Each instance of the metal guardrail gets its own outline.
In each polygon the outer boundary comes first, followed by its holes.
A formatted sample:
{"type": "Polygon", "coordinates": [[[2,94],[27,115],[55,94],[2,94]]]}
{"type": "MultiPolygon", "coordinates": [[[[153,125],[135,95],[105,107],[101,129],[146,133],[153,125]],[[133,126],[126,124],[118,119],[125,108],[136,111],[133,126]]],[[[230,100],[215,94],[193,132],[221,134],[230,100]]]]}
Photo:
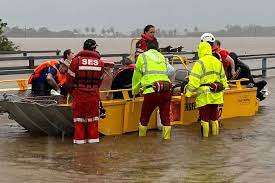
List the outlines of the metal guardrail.
{"type": "MultiPolygon", "coordinates": [[[[0,75],[6,75],[19,74],[23,74],[32,73],[34,68],[38,65],[35,64],[35,61],[41,60],[58,59],[62,58],[62,56],[58,55],[50,55],[48,56],[24,56],[4,57],[0,57],[0,63],[8,61],[28,61],[28,66],[24,66],[4,67],[0,67],[0,75]]],[[[123,53],[121,54],[102,54],[101,57],[106,58],[108,58],[121,57],[122,59],[129,56],[129,54],[123,53]]],[[[38,52],[32,51],[28,51],[28,53],[37,53],[42,51],[36,51],[38,52]]],[[[9,52],[0,52],[0,56],[2,54],[8,54],[9,52]]],[[[42,53],[50,53],[49,51],[45,51],[42,53]]],[[[15,52],[10,52],[12,54],[14,53],[15,55],[15,52]]],[[[21,54],[18,52],[16,52],[16,54],[21,54]]],[[[117,64],[119,64],[119,62],[114,62],[117,64]]],[[[24,51],[20,51],[20,52],[25,53],[24,51]]]]}
{"type": "MultiPolygon", "coordinates": [[[[62,57],[58,54],[60,54],[60,50],[48,50],[44,51],[16,51],[14,52],[0,51],[0,55],[3,54],[21,54],[25,55],[23,57],[19,56],[13,57],[0,57],[0,62],[11,61],[28,61],[28,66],[24,66],[4,67],[0,67],[0,75],[24,74],[28,73],[32,73],[34,68],[36,67],[35,62],[37,60],[59,59],[62,57]],[[56,55],[46,56],[27,56],[28,53],[56,53],[56,55]]],[[[267,70],[275,69],[275,67],[267,67],[267,59],[271,58],[275,58],[275,53],[270,53],[268,54],[259,54],[243,55],[239,55],[239,57],[243,60],[259,60],[259,58],[262,62],[262,67],[260,68],[251,69],[251,71],[262,71],[262,77],[266,77],[267,75],[267,70]]],[[[173,59],[173,55],[192,55],[193,57],[187,59],[194,61],[195,59],[196,52],[188,52],[184,51],[182,52],[164,52],[165,57],[169,59],[173,59]]],[[[117,57],[115,58],[121,57],[122,59],[129,56],[129,54],[125,53],[121,53],[123,54],[102,54],[101,56],[104,58],[112,58],[117,57]]],[[[181,64],[181,61],[176,61],[173,63],[177,64],[181,64]]],[[[119,61],[114,64],[120,65],[119,61]]]]}
{"type": "Polygon", "coordinates": [[[0,51],[0,55],[5,55],[3,54],[10,55],[14,55],[23,54],[23,56],[27,56],[27,54],[32,53],[32,54],[35,53],[35,54],[40,53],[55,53],[56,55],[60,55],[61,50],[44,50],[38,51],[40,50],[35,50],[33,51],[0,51]]]}

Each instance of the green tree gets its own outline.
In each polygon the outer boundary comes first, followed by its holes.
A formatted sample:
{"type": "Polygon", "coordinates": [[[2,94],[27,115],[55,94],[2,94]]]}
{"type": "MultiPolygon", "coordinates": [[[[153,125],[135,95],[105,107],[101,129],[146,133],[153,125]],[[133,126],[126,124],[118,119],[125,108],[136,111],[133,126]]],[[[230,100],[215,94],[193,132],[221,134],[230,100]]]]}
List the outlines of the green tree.
{"type": "Polygon", "coordinates": [[[7,23],[5,23],[1,20],[3,19],[0,19],[0,51],[13,51],[18,49],[18,46],[15,46],[13,42],[11,41],[9,41],[7,37],[3,35],[4,31],[7,26],[7,23]]]}

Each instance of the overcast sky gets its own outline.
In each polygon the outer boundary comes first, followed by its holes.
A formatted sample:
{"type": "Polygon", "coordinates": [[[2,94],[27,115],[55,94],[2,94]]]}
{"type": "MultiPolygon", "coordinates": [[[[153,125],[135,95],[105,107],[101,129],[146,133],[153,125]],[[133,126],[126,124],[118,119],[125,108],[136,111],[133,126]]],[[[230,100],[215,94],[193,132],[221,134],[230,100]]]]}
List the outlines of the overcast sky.
{"type": "Polygon", "coordinates": [[[118,31],[127,32],[138,27],[142,28],[147,24],[153,24],[163,29],[176,28],[182,32],[185,28],[192,29],[196,26],[203,31],[223,28],[228,24],[249,25],[247,24],[270,25],[275,25],[275,0],[211,0],[207,1],[201,0],[113,0],[0,0],[1,5],[0,16],[9,26],[32,27],[38,28],[43,26],[48,27],[52,30],[57,30],[77,28],[94,27],[98,30],[104,27],[106,28],[112,26],[118,31]]]}

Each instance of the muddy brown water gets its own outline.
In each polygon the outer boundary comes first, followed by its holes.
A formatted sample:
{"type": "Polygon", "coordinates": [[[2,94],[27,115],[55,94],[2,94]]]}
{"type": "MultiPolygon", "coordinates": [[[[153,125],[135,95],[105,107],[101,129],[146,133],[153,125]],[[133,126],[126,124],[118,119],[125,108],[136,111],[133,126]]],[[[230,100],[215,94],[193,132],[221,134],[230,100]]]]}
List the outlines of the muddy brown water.
{"type": "MultiPolygon", "coordinates": [[[[241,117],[223,120],[223,125],[219,136],[202,139],[199,134],[199,124],[195,123],[188,126],[173,126],[171,141],[165,141],[161,140],[161,132],[156,130],[150,130],[146,138],[139,138],[135,132],[118,136],[108,136],[102,137],[99,144],[73,145],[71,137],[67,137],[63,140],[59,137],[33,136],[28,133],[14,121],[9,119],[7,115],[0,115],[0,183],[28,182],[32,183],[49,182],[79,183],[94,182],[148,182],[153,183],[166,182],[227,182],[231,183],[248,182],[274,182],[275,178],[275,100],[274,87],[275,78],[268,78],[270,95],[267,100],[263,101],[256,116],[250,117],[241,117]]],[[[224,46],[241,54],[266,53],[274,52],[275,38],[223,38],[224,46]]],[[[13,38],[12,40],[24,50],[64,49],[70,47],[76,50],[80,49],[84,39],[29,39],[13,38]]],[[[108,53],[110,49],[115,53],[128,52],[130,39],[99,39],[100,49],[108,53]]],[[[197,38],[189,38],[185,39],[159,39],[163,45],[170,44],[174,46],[184,45],[187,50],[195,50],[198,40],[197,38]]],[[[26,75],[14,75],[12,76],[1,76],[2,79],[26,78],[26,75]]],[[[16,65],[14,62],[9,64],[16,65]]]]}
{"type": "Polygon", "coordinates": [[[199,134],[199,125],[195,123],[189,126],[173,126],[172,131],[172,137],[170,141],[162,141],[161,132],[156,130],[150,130],[146,138],[139,138],[136,132],[117,136],[103,136],[98,144],[73,145],[71,137],[66,137],[63,141],[61,137],[32,136],[15,122],[8,119],[8,115],[0,115],[0,182],[96,182],[274,182],[275,176],[275,141],[274,84],[275,78],[268,78],[270,95],[267,100],[263,101],[256,116],[252,117],[241,117],[223,120],[223,125],[219,136],[202,139],[199,134]]]}

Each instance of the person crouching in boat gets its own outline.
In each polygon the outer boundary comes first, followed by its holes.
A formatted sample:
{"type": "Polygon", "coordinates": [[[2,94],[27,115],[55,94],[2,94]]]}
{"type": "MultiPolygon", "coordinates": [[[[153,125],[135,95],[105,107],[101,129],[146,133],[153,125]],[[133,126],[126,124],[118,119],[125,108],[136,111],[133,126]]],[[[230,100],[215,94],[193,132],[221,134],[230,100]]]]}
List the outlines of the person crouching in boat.
{"type": "Polygon", "coordinates": [[[144,52],[138,56],[132,80],[132,91],[133,95],[138,95],[142,89],[144,96],[144,100],[142,106],[139,127],[139,136],[146,136],[148,122],[152,113],[156,107],[159,107],[161,121],[163,125],[163,139],[170,139],[171,133],[170,118],[169,114],[170,110],[171,92],[172,82],[171,84],[170,80],[167,75],[167,69],[166,60],[164,56],[158,51],[158,42],[154,41],[148,43],[148,51],[144,52]]]}
{"type": "Polygon", "coordinates": [[[154,41],[156,42],[157,40],[154,35],[156,31],[154,26],[152,25],[148,25],[146,26],[145,26],[143,34],[142,33],[141,38],[136,44],[135,58],[137,58],[138,55],[142,53],[143,53],[148,50],[147,46],[149,41],[154,41]]]}
{"type": "Polygon", "coordinates": [[[91,39],[87,39],[84,43],[83,50],[78,53],[73,59],[70,65],[67,76],[67,81],[68,85],[72,86],[71,93],[74,100],[72,105],[74,126],[74,138],[73,143],[78,144],[91,143],[95,143],[99,142],[98,122],[99,118],[99,105],[100,99],[99,90],[104,74],[104,62],[100,58],[100,54],[96,50],[97,45],[95,41],[91,39]]]}
{"type": "Polygon", "coordinates": [[[57,60],[52,60],[46,61],[44,62],[34,69],[34,71],[30,77],[29,78],[28,83],[33,85],[32,86],[32,94],[35,96],[47,96],[51,95],[51,91],[52,89],[56,91],[60,95],[62,86],[65,82],[66,78],[65,74],[68,70],[69,64],[69,59],[72,59],[73,55],[72,51],[65,50],[64,54],[66,58],[64,61],[64,59],[59,61],[57,60]]]}
{"type": "Polygon", "coordinates": [[[227,81],[223,67],[222,63],[216,58],[212,55],[212,51],[211,46],[208,42],[201,42],[198,47],[198,54],[199,60],[196,61],[193,67],[189,76],[189,81],[185,88],[185,93],[186,97],[191,97],[195,91],[196,93],[196,107],[199,108],[199,116],[201,120],[202,136],[207,138],[209,134],[209,123],[211,123],[212,129],[212,135],[218,135],[219,131],[219,126],[218,117],[219,119],[218,110],[218,105],[223,103],[224,88],[228,86],[227,81]]]}

